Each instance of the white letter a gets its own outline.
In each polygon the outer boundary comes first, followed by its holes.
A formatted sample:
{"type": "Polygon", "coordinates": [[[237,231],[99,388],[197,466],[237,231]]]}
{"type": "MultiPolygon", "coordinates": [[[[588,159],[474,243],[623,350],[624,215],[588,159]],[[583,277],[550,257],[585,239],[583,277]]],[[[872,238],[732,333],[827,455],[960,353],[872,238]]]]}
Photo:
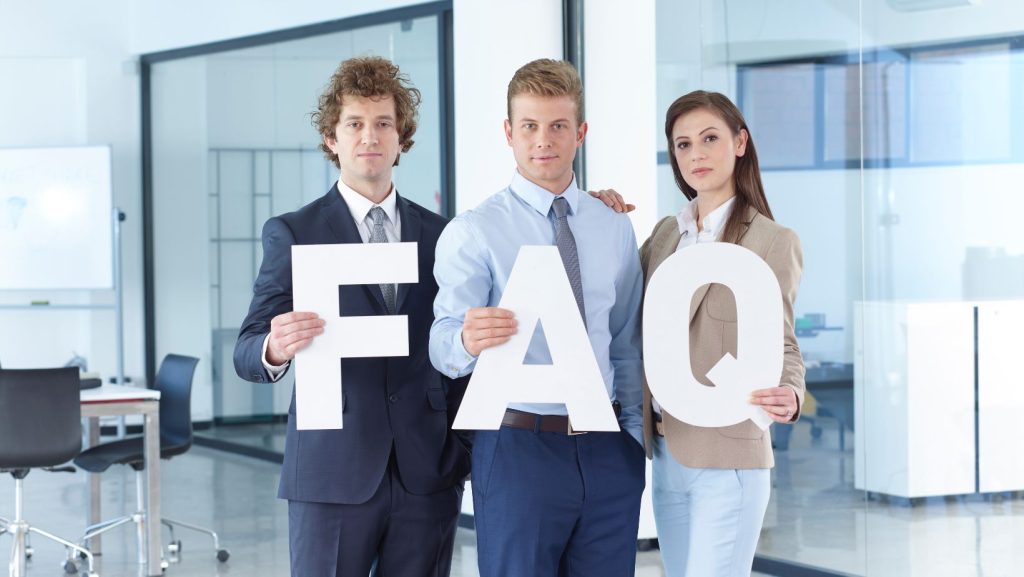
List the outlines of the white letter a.
{"type": "Polygon", "coordinates": [[[514,311],[520,331],[505,344],[485,350],[480,355],[454,425],[458,429],[498,429],[508,403],[565,403],[574,431],[619,431],[619,426],[611,406],[605,386],[558,251],[555,246],[522,246],[498,306],[514,311]],[[542,324],[553,364],[523,364],[538,321],[542,324]]]}

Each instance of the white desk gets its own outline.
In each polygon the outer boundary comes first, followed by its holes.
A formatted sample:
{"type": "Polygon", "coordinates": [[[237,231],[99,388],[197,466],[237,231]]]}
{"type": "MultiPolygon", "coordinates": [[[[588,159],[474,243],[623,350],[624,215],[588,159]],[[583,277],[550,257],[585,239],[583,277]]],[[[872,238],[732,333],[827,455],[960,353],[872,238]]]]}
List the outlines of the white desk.
{"type": "Polygon", "coordinates": [[[975,493],[975,475],[974,304],[967,302],[856,302],[855,307],[855,370],[854,389],[855,411],[855,489],[907,498],[975,493]]]}
{"type": "Polygon", "coordinates": [[[916,302],[857,302],[855,311],[855,488],[907,498],[1024,490],[1024,457],[1020,451],[1024,430],[1019,424],[1024,410],[1024,379],[1020,372],[1020,346],[1024,332],[1024,301],[916,302]]]}
{"type": "MultiPolygon", "coordinates": [[[[146,520],[145,575],[154,577],[162,575],[161,563],[160,458],[159,391],[128,386],[106,384],[98,388],[81,391],[81,412],[83,418],[88,418],[88,445],[93,446],[99,443],[100,432],[99,417],[141,414],[144,418],[144,453],[146,476],[146,520]]],[[[100,475],[89,474],[90,496],[87,514],[87,524],[91,525],[100,522],[100,475]]],[[[95,553],[100,553],[100,536],[92,539],[91,550],[95,553]]]]}

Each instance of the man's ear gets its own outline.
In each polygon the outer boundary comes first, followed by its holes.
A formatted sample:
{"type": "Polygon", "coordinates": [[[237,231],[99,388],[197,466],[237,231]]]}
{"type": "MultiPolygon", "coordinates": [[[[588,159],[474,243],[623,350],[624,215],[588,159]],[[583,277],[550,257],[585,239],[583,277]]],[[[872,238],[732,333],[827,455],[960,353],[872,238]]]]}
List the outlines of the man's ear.
{"type": "Polygon", "coordinates": [[[588,130],[588,125],[586,121],[585,121],[580,124],[577,130],[576,146],[579,147],[583,144],[586,134],[588,130]]]}
{"type": "Polygon", "coordinates": [[[512,146],[512,128],[511,123],[509,119],[504,119],[504,130],[508,146],[512,146]]]}

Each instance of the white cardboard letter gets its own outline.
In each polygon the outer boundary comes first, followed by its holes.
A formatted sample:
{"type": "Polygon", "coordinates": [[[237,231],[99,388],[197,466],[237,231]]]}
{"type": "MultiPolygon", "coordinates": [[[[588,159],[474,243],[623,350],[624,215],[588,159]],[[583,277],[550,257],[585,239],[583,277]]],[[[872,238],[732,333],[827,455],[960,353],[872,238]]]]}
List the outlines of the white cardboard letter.
{"type": "Polygon", "coordinates": [[[301,430],[342,428],[342,393],[341,358],[409,356],[408,320],[406,315],[339,316],[339,285],[398,283],[418,283],[417,243],[353,243],[322,245],[296,245],[292,246],[293,294],[293,310],[315,312],[326,321],[323,334],[316,337],[310,346],[298,352],[294,360],[296,396],[296,427],[301,430]]]}
{"type": "Polygon", "coordinates": [[[565,403],[574,430],[583,431],[619,431],[619,426],[611,406],[605,386],[558,251],[555,246],[522,246],[519,252],[499,306],[515,312],[519,330],[507,343],[484,350],[478,360],[453,427],[457,429],[498,429],[509,402],[535,403],[565,403]],[[542,322],[552,361],[551,365],[524,365],[523,362],[538,320],[542,322]]]}
{"type": "Polygon", "coordinates": [[[716,242],[695,245],[676,252],[660,265],[650,280],[645,296],[643,330],[645,373],[651,392],[661,406],[675,418],[692,425],[704,427],[729,426],[750,419],[764,430],[773,421],[761,408],[748,402],[752,390],[778,386],[782,370],[784,325],[781,291],[777,279],[767,264],[752,251],[732,243],[716,242]],[[693,376],[690,363],[689,310],[692,297],[699,287],[711,283],[724,284],[734,293],[736,304],[738,337],[736,358],[727,352],[706,375],[715,387],[704,386],[693,376]]]}

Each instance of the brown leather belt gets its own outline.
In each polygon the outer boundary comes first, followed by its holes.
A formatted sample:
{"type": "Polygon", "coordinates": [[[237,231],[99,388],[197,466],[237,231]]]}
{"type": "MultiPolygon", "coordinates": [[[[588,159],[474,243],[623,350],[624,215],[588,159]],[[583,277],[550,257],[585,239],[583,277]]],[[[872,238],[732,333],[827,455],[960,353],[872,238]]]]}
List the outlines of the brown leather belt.
{"type": "MultiPolygon", "coordinates": [[[[514,428],[533,430],[540,432],[548,432],[568,434],[582,434],[586,431],[570,432],[568,417],[563,415],[541,415],[513,409],[507,409],[502,420],[502,425],[514,428]]],[[[621,406],[618,401],[613,401],[612,405],[616,418],[621,415],[621,406]]]]}

